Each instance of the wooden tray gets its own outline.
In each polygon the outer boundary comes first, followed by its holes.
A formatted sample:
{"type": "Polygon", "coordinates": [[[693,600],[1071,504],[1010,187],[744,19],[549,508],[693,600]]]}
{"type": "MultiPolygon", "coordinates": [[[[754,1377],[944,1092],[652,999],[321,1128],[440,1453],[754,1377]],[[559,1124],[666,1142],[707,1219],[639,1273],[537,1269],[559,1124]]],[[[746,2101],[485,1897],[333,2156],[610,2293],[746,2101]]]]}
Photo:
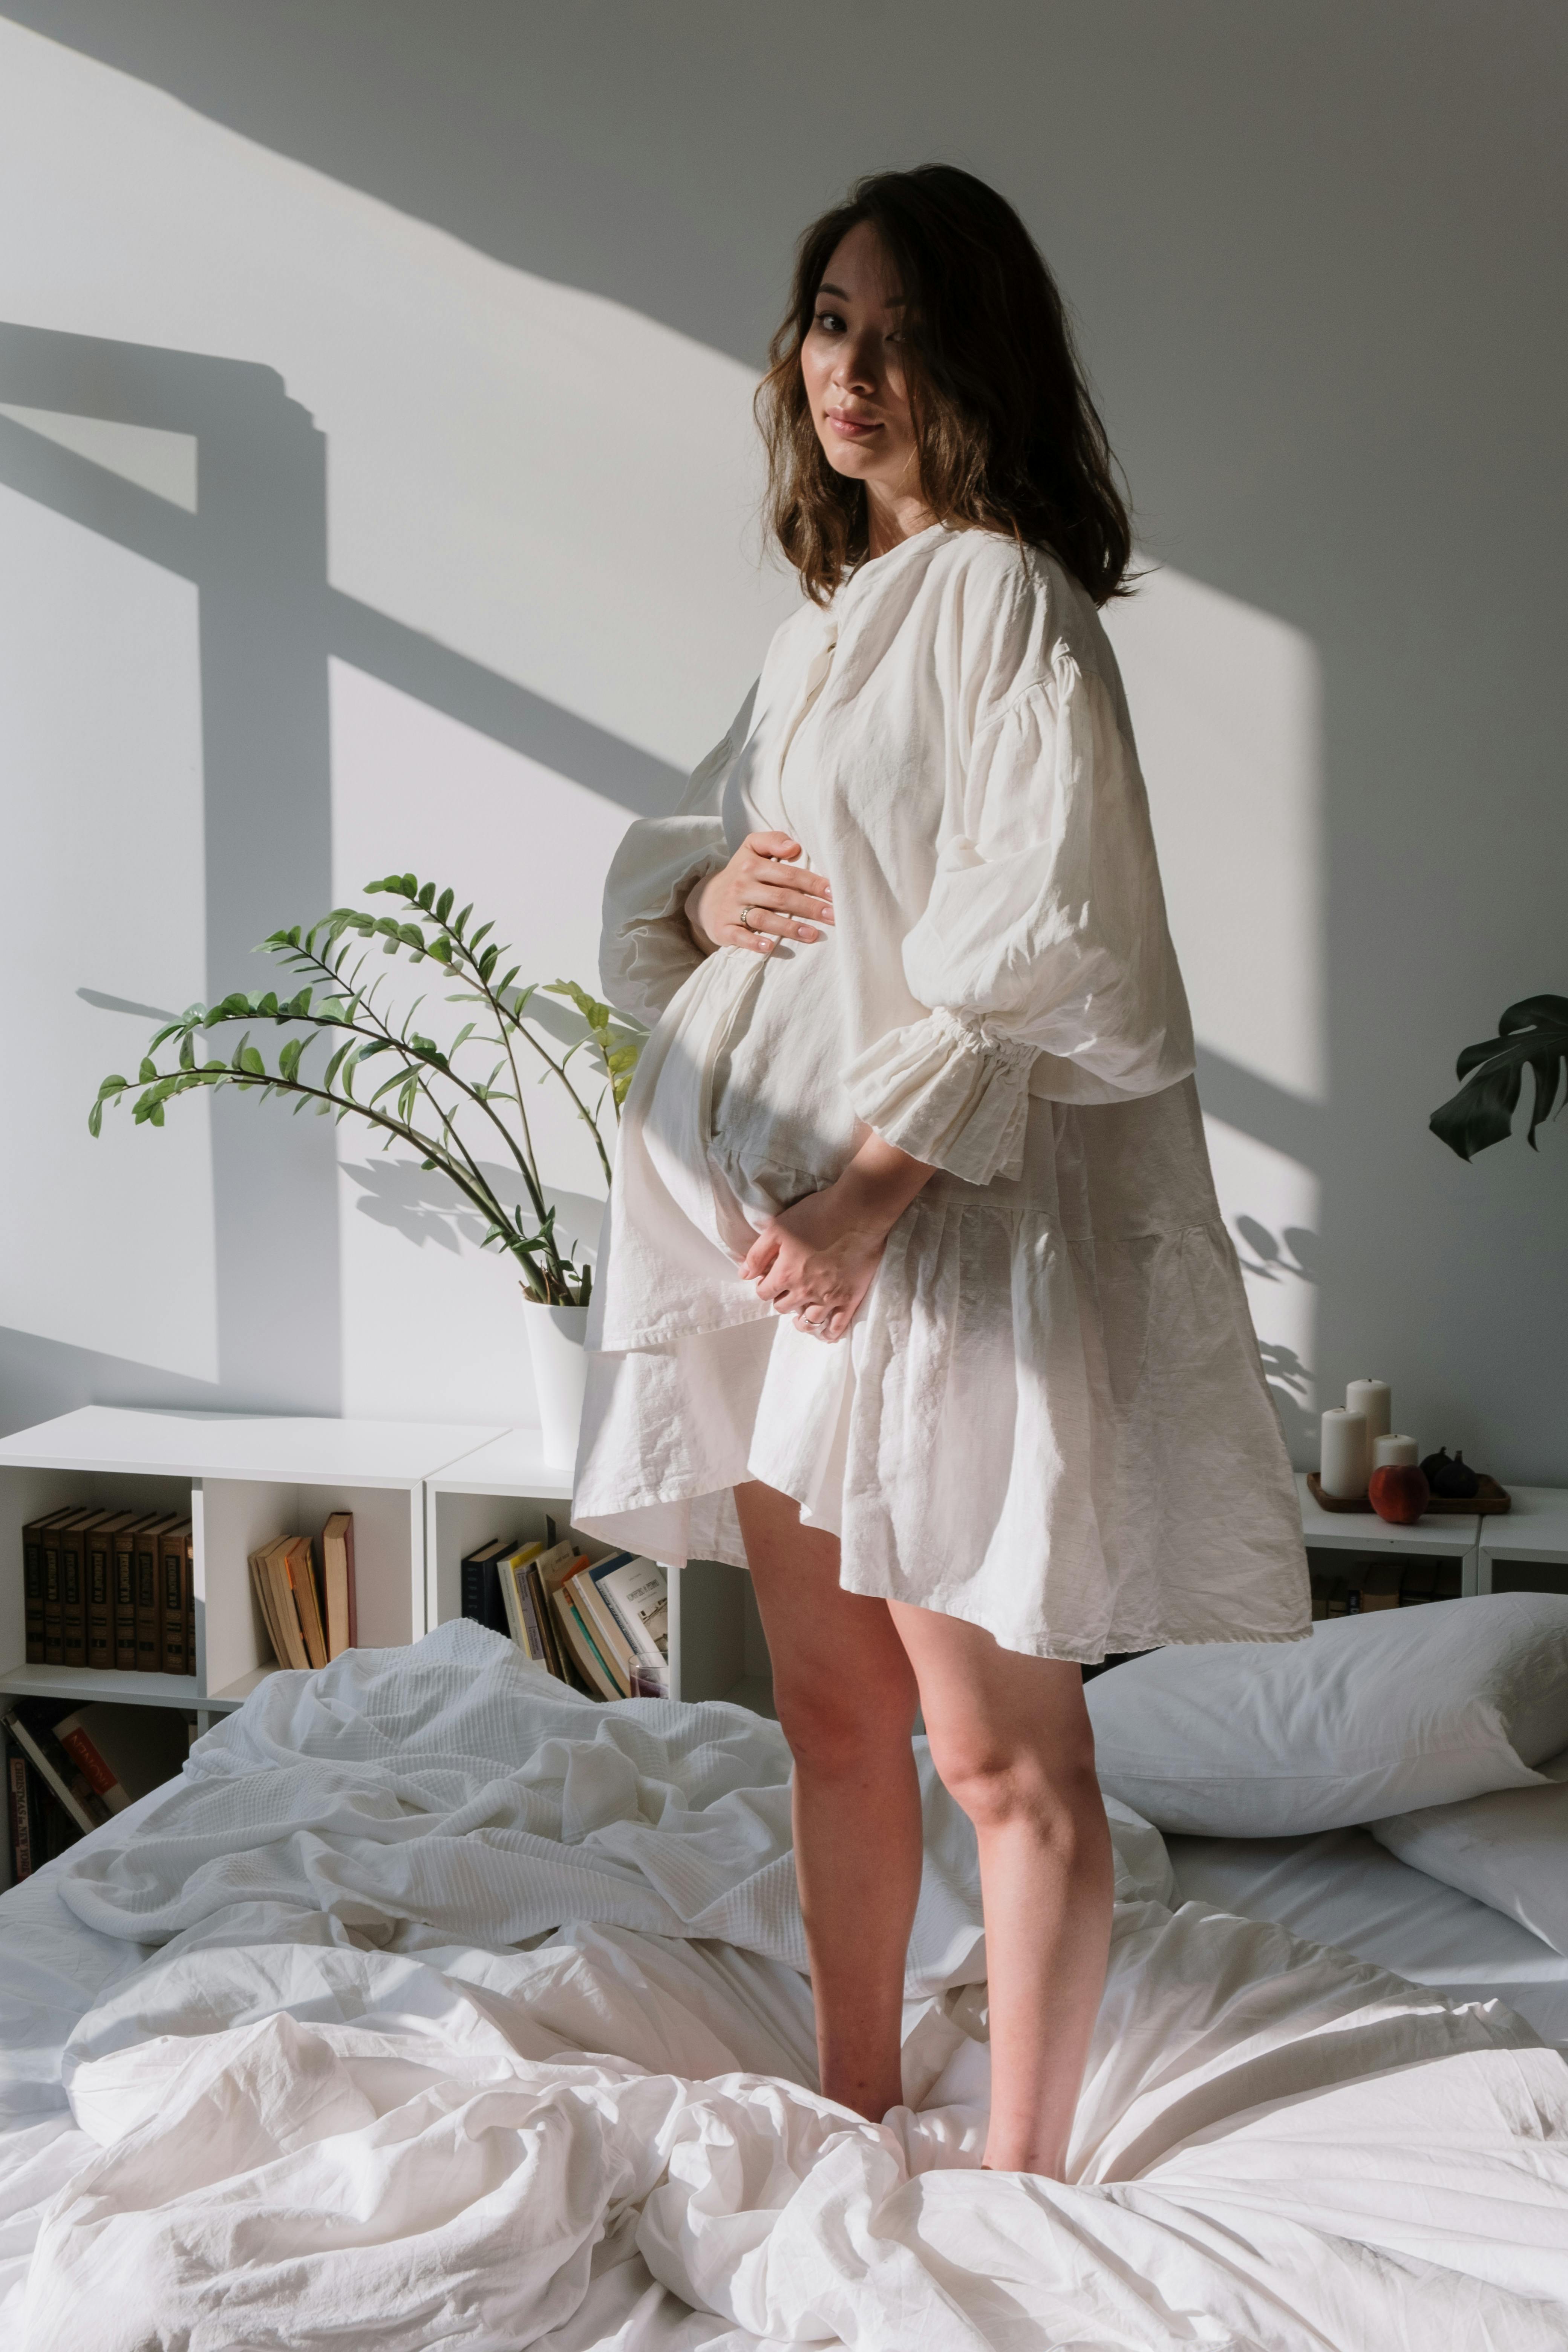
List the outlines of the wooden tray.
{"type": "MultiPolygon", "coordinates": [[[[1506,1514],[1511,1509],[1511,1496],[1489,1474],[1479,1474],[1478,1494],[1468,1498],[1433,1496],[1421,1517],[1469,1515],[1489,1516],[1506,1514]]],[[[1322,1488],[1317,1472],[1307,1473],[1309,1490],[1321,1507],[1329,1513],[1360,1513],[1374,1516],[1373,1504],[1365,1497],[1351,1500],[1331,1496],[1322,1488]]]]}

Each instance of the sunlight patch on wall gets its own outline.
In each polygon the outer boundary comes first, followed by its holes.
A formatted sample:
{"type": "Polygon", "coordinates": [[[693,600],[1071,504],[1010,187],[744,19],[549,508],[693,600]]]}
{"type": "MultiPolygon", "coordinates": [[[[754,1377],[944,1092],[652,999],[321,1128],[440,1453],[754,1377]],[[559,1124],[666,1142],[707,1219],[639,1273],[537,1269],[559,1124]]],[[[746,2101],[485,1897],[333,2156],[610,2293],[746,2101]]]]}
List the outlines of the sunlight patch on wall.
{"type": "Polygon", "coordinates": [[[200,116],[149,86],[0,19],[0,84],[7,93],[0,163],[0,216],[28,225],[0,249],[0,316],[35,326],[258,362],[276,369],[328,437],[331,584],[680,769],[693,765],[725,727],[798,588],[758,562],[752,514],[760,484],[749,369],[624,306],[521,271],[200,116]]]}
{"type": "MultiPolygon", "coordinates": [[[[494,913],[499,939],[511,942],[524,979],[575,978],[596,993],[599,880],[626,827],[626,811],[342,663],[331,663],[334,898],[360,904],[363,883],[391,872],[414,871],[475,904],[477,921],[494,913]]],[[[416,1417],[437,1409],[450,1420],[527,1421],[534,1412],[516,1276],[508,1259],[478,1249],[479,1221],[441,1181],[402,1154],[384,1154],[365,1129],[350,1120],[339,1129],[345,1413],[416,1417]]],[[[587,1130],[552,1080],[525,1094],[540,1163],[557,1193],[562,1233],[593,1249],[605,1185],[587,1130]]],[[[452,982],[436,967],[382,958],[377,946],[367,970],[385,971],[391,1003],[427,995],[419,1024],[437,1037],[452,1034],[476,1009],[446,1005],[452,982]]],[[[479,1149],[492,1183],[501,1186],[500,1139],[479,1149]]]]}
{"type": "Polygon", "coordinates": [[[1205,1122],[1220,1208],[1239,1255],[1249,1304],[1269,1382],[1279,1406],[1292,1455],[1299,1462],[1316,1462],[1315,1343],[1321,1189],[1317,1176],[1289,1158],[1211,1116],[1205,1122]]]}
{"type": "Polygon", "coordinates": [[[1200,1043],[1301,1099],[1320,1101],[1324,1094],[1320,664],[1311,642],[1290,625],[1175,572],[1163,569],[1143,580],[1132,599],[1107,608],[1105,618],[1122,669],[1148,789],[1171,920],[1200,1043]]]}
{"type": "Polygon", "coordinates": [[[144,489],[193,513],[197,510],[197,444],[194,435],[0,402],[1,414],[144,489]]]}
{"type": "Polygon", "coordinates": [[[0,724],[12,785],[6,803],[6,1149],[0,1155],[0,1322],[37,1336],[201,1379],[217,1377],[216,1257],[206,1105],[183,1102],[164,1131],[133,1130],[127,1110],[106,1118],[100,1140],[89,1138],[86,1115],[105,1073],[133,1075],[153,1023],[142,1013],[109,1012],[82,999],[82,988],[150,1007],[180,1009],[205,992],[203,832],[196,594],[191,584],[0,488],[0,724]]]}

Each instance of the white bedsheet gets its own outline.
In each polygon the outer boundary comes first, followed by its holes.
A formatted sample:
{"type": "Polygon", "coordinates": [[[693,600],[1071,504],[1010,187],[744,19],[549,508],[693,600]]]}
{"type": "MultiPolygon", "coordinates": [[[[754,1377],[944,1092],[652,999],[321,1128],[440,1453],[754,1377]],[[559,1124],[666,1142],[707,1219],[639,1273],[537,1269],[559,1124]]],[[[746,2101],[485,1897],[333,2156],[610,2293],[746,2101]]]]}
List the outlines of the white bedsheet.
{"type": "Polygon", "coordinates": [[[496,1638],[457,1624],[407,1652],[357,1654],[315,1677],[277,1675],[195,1752],[191,1778],[151,1810],[132,1843],[98,1841],[48,1884],[0,1906],[1,1948],[40,1971],[59,1894],[91,1931],[57,1990],[56,2018],[77,2002],[55,2092],[38,2070],[21,2087],[71,2102],[0,2142],[0,2256],[11,2258],[4,2311],[24,2352],[239,2352],[247,2346],[647,2352],[809,2343],[928,2352],[1044,2347],[1376,2347],[1484,2342],[1491,2352],[1559,2352],[1568,2332],[1568,2066],[1497,2005],[1457,2009],[1372,1966],[1194,1902],[1177,1908],[1160,1839],[1117,1808],[1118,1899],[1111,1963],[1064,2185],[978,2171],[987,2076],[973,1853],[966,1829],[927,1773],[928,1869],[906,2022],[906,2107],[873,2127],[816,2095],[787,1838],[786,1757],[776,1727],[731,1708],[595,1707],[539,1677],[496,1638]]]}
{"type": "Polygon", "coordinates": [[[1335,1946],[1461,2002],[1497,1999],[1508,2003],[1547,2042],[1568,2046],[1568,1960],[1514,1920],[1407,1864],[1383,1848],[1363,1828],[1346,1828],[1309,1836],[1265,1840],[1170,1836],[1166,1842],[1182,1896],[1279,1924],[1303,1938],[1335,1946]]]}

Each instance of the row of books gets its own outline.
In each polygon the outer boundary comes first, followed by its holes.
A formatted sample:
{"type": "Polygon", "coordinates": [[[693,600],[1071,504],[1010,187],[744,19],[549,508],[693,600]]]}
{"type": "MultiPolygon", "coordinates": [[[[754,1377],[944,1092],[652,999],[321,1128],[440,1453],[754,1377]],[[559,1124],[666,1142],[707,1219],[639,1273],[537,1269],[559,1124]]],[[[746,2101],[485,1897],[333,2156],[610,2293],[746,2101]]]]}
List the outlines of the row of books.
{"type": "Polygon", "coordinates": [[[321,1535],[320,1560],[310,1536],[293,1535],[279,1538],[247,1556],[256,1596],[278,1664],[287,1668],[319,1668],[358,1643],[353,1514],[337,1511],[328,1517],[321,1535]]]}
{"type": "Polygon", "coordinates": [[[16,1703],[0,1718],[12,1877],[15,1884],[57,1856],[79,1837],[181,1771],[193,1727],[183,1715],[159,1706],[30,1702],[16,1703]]]}
{"type": "Polygon", "coordinates": [[[1417,1559],[1404,1562],[1373,1559],[1362,1563],[1351,1562],[1342,1573],[1314,1571],[1312,1580],[1314,1619],[1405,1606],[1421,1605],[1460,1597],[1462,1589],[1461,1564],[1457,1559],[1417,1559]]]}
{"type": "Polygon", "coordinates": [[[552,1525],[546,1542],[489,1541],[461,1560],[461,1613],[510,1637],[530,1660],[592,1696],[611,1700],[631,1696],[666,1696],[669,1688],[668,1573],[659,1564],[623,1552],[595,1563],[570,1541],[555,1542],[552,1525]]]}
{"type": "Polygon", "coordinates": [[[195,1672],[195,1610],[192,1585],[192,1523],[179,1515],[66,1507],[27,1523],[23,1529],[26,1663],[77,1668],[190,1675],[195,1672]]]}

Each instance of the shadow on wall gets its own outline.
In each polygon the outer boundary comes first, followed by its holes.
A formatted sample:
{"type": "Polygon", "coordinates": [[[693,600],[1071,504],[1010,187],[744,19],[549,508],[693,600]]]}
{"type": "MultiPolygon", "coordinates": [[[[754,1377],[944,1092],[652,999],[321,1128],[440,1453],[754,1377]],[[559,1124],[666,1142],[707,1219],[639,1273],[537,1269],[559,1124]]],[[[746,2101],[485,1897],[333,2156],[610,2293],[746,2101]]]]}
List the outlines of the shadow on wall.
{"type": "MultiPolygon", "coordinates": [[[[274,371],[256,364],[16,326],[0,326],[0,485],[195,588],[196,596],[205,959],[198,983],[208,999],[277,977],[251,950],[281,920],[332,903],[328,661],[334,656],[638,814],[668,805],[683,782],[677,770],[327,584],[324,438],[274,371]]],[[[210,1099],[213,1346],[137,1357],[104,1319],[139,1247],[133,1225],[119,1230],[105,1163],[86,1160],[85,1110],[98,1077],[128,1052],[123,1030],[105,1024],[89,1066],[69,1071],[18,1203],[33,1268],[74,1266],[80,1307],[68,1339],[53,1319],[52,1284],[26,1283],[0,1340],[0,1413],[11,1426],[100,1397],[330,1414],[342,1406],[337,1160],[330,1124],[255,1118],[253,1106],[224,1094],[210,1099]]],[[[62,907],[58,928],[71,938],[69,962],[40,984],[96,1009],[158,1020],[160,1008],[113,993],[112,935],[70,929],[62,907]]],[[[401,1199],[389,1165],[370,1192],[373,1214],[407,1216],[411,1238],[432,1238],[438,1205],[401,1199]]],[[[69,625],[74,673],[91,695],[89,620],[69,625]]],[[[157,903],[126,912],[135,923],[171,919],[157,903]]],[[[182,891],[170,894],[174,920],[193,929],[182,891]]]]}

